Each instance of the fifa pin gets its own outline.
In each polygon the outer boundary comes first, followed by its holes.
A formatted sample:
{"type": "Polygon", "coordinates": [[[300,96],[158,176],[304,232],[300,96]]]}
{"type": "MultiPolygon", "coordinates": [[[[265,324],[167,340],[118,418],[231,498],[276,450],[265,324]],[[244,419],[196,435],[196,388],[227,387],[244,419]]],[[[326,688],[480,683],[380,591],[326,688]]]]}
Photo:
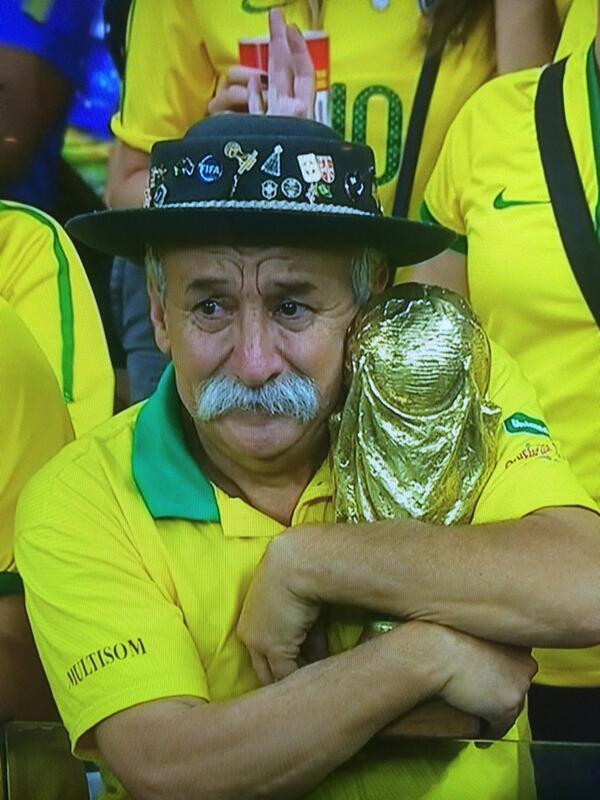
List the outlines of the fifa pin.
{"type": "Polygon", "coordinates": [[[221,179],[223,172],[223,165],[211,154],[207,154],[198,162],[197,169],[197,174],[200,181],[204,183],[211,183],[221,179]]]}

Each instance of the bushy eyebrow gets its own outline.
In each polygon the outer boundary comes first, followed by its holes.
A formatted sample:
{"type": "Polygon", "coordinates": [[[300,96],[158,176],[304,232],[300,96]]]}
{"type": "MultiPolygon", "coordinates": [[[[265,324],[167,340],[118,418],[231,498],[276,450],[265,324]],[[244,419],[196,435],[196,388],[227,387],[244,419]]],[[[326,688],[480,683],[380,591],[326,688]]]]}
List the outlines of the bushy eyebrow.
{"type": "Polygon", "coordinates": [[[190,282],[186,288],[185,293],[186,295],[194,293],[205,292],[211,293],[217,291],[222,291],[230,286],[230,282],[221,278],[196,278],[190,282]]]}
{"type": "Polygon", "coordinates": [[[318,291],[318,286],[311,282],[306,280],[301,280],[290,278],[289,280],[283,279],[279,279],[272,282],[272,288],[277,291],[284,293],[303,294],[308,294],[312,292],[318,291]]]}

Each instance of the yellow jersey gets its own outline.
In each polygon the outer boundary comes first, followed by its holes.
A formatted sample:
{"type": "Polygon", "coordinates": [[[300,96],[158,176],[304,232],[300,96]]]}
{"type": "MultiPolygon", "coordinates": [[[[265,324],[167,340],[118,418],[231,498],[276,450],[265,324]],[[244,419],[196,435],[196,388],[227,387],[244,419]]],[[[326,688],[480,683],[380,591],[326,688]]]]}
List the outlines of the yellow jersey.
{"type": "Polygon", "coordinates": [[[0,298],[0,437],[1,444],[0,471],[0,571],[14,570],[13,545],[15,510],[21,489],[37,470],[73,438],[71,423],[57,381],[45,356],[24,323],[7,302],[0,298]]]}
{"type": "Polygon", "coordinates": [[[569,55],[575,50],[587,45],[595,35],[597,26],[597,0],[572,0],[566,15],[561,36],[555,56],[555,62],[569,55]]]}
{"type": "MultiPolygon", "coordinates": [[[[185,443],[173,368],[169,366],[151,399],[120,414],[60,453],[25,489],[18,507],[16,562],[25,583],[28,609],[41,658],[75,751],[83,757],[98,757],[93,738],[84,735],[105,718],[131,706],[167,697],[190,696],[216,702],[237,697],[260,687],[248,654],[235,634],[241,606],[254,573],[270,542],[285,529],[282,525],[207,481],[185,443]]],[[[494,346],[489,396],[502,409],[503,423],[497,441],[497,464],[478,501],[473,524],[523,517],[539,508],[560,505],[594,506],[559,455],[543,421],[532,390],[511,360],[494,346]]],[[[446,749],[428,745],[427,754],[407,743],[400,765],[359,759],[334,772],[309,797],[382,800],[391,784],[399,797],[479,799],[485,783],[488,798],[531,797],[527,768],[515,752],[497,747],[483,763],[473,745],[460,746],[450,759],[446,749]]],[[[292,525],[334,521],[330,469],[325,461],[303,492],[293,515],[292,525]]],[[[329,642],[332,654],[354,646],[361,633],[362,613],[330,621],[329,642]]],[[[526,739],[529,730],[523,714],[511,736],[526,739]]]]}
{"type": "MultiPolygon", "coordinates": [[[[600,500],[600,332],[576,282],[562,244],[551,205],[539,153],[533,109],[540,72],[539,68],[503,76],[487,84],[465,105],[450,130],[425,194],[424,217],[437,220],[461,235],[454,247],[466,253],[469,298],[489,337],[501,345],[516,359],[536,390],[551,431],[577,477],[596,501],[600,500]]],[[[600,219],[598,168],[600,161],[600,94],[593,56],[589,46],[574,53],[567,63],[564,88],[567,122],[590,209],[597,226],[600,219]]],[[[600,647],[578,651],[546,651],[538,654],[541,668],[537,681],[555,685],[600,686],[600,647]]]]}
{"type": "MultiPolygon", "coordinates": [[[[156,141],[181,137],[189,127],[207,114],[207,105],[228,68],[239,63],[238,40],[268,35],[267,8],[282,5],[287,20],[308,31],[311,19],[308,0],[292,0],[285,3],[260,0],[222,0],[216,13],[211,0],[173,0],[158,3],[153,0],[133,0],[129,21],[126,68],[120,110],[113,119],[112,128],[116,136],[131,147],[148,152],[156,141]]],[[[367,0],[359,2],[324,2],[323,29],[330,38],[330,123],[345,139],[369,144],[375,152],[379,193],[386,212],[391,212],[414,95],[426,52],[427,22],[418,0],[392,0],[383,11],[367,0]]],[[[431,100],[410,203],[410,216],[417,217],[422,193],[449,124],[466,99],[496,71],[491,19],[487,16],[464,44],[446,47],[431,100]]],[[[563,7],[568,0],[557,0],[563,7]]]]}
{"type": "Polygon", "coordinates": [[[100,316],[85,272],[75,248],[65,232],[50,216],[36,209],[16,202],[0,201],[0,297],[7,301],[24,321],[47,358],[56,376],[69,410],[75,433],[80,435],[111,416],[114,402],[114,377],[100,316]]]}

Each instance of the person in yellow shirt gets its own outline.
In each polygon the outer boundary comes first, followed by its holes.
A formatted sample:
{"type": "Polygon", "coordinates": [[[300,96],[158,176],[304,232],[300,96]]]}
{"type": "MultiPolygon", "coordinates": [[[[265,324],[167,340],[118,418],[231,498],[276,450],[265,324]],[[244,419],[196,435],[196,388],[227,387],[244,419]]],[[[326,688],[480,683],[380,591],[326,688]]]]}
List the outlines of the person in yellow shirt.
{"type": "Polygon", "coordinates": [[[118,142],[107,187],[108,203],[116,208],[141,204],[150,149],[155,142],[182,136],[191,125],[211,112],[247,109],[246,71],[239,69],[238,40],[267,36],[267,11],[282,6],[288,22],[305,30],[320,28],[330,37],[331,125],[346,139],[367,143],[375,151],[379,192],[386,213],[391,213],[420,77],[426,62],[428,37],[436,58],[441,54],[439,71],[425,76],[415,117],[421,114],[421,103],[426,102],[423,137],[417,136],[406,169],[415,172],[413,185],[406,188],[406,198],[394,213],[417,218],[423,190],[440,148],[446,130],[465,100],[492,75],[549,61],[558,39],[560,21],[571,0],[443,0],[434,4],[425,0],[392,0],[337,3],[330,0],[294,0],[287,2],[256,0],[227,0],[219,5],[218,14],[207,0],[178,0],[158,5],[150,0],[133,0],[129,20],[121,106],[111,125],[118,142]]]}
{"type": "Polygon", "coordinates": [[[64,231],[50,216],[30,206],[5,200],[0,202],[0,297],[7,301],[24,321],[49,361],[68,407],[75,433],[81,435],[112,415],[114,396],[114,378],[100,316],[86,275],[76,250],[64,231]]]}
{"type": "Polygon", "coordinates": [[[593,37],[597,24],[597,7],[596,0],[572,0],[565,17],[562,31],[555,55],[554,60],[560,60],[582,46],[586,46],[593,37]]]}
{"type": "MultiPolygon", "coordinates": [[[[436,696],[486,722],[485,734],[499,737],[512,728],[534,668],[524,648],[534,644],[588,645],[596,642],[600,544],[597,508],[556,451],[531,390],[505,355],[493,353],[490,398],[503,411],[495,467],[479,498],[472,524],[446,528],[406,519],[352,526],[333,523],[327,420],[341,398],[345,333],[359,306],[388,281],[391,268],[430,257],[450,242],[444,229],[382,216],[375,194],[373,153],[366,147],[344,142],[328,128],[308,120],[225,114],[199,123],[181,140],[154,146],[145,208],[103,212],[71,221],[69,231],[102,251],[140,257],[147,247],[153,322],[159,346],[172,360],[151,400],[125,411],[67,449],[30,483],[19,501],[16,552],[40,653],[76,754],[103,759],[133,797],[256,796],[382,798],[391,785],[400,796],[479,798],[483,779],[494,797],[506,797],[522,779],[515,754],[498,751],[483,775],[473,745],[449,759],[433,748],[391,764],[374,756],[349,761],[375,734],[423,700],[436,696]],[[329,606],[329,657],[300,668],[300,648],[322,605],[329,606]],[[390,613],[410,621],[391,632],[354,647],[362,631],[361,608],[390,613]],[[261,168],[282,141],[280,189],[290,195],[285,202],[270,199],[273,178],[261,168]],[[213,168],[204,182],[185,173],[209,156],[213,168]]],[[[523,716],[512,736],[524,737],[523,716]]]]}
{"type": "MultiPolygon", "coordinates": [[[[578,479],[596,501],[600,500],[600,340],[598,328],[600,313],[594,306],[600,261],[599,229],[600,87],[598,76],[599,34],[595,44],[582,46],[567,59],[557,99],[564,97],[564,141],[551,159],[543,159],[540,144],[543,132],[559,130],[559,108],[541,121],[542,77],[561,76],[559,64],[548,70],[529,70],[499,78],[485,86],[466,104],[450,130],[425,195],[424,218],[437,220],[460,235],[452,250],[415,272],[416,279],[452,287],[469,298],[489,336],[514,356],[537,391],[545,418],[578,479]],[[584,261],[590,271],[587,290],[565,236],[574,222],[570,219],[565,228],[548,184],[548,169],[562,168],[572,162],[573,189],[561,172],[559,195],[567,198],[584,233],[577,232],[575,248],[586,242],[584,261]]],[[[530,705],[533,732],[538,738],[600,741],[600,648],[577,651],[544,651],[536,654],[541,667],[530,705]],[[559,726],[547,709],[565,706],[559,726]]]]}
{"type": "Polygon", "coordinates": [[[18,496],[25,483],[74,436],[65,404],[55,377],[45,356],[24,323],[6,301],[0,298],[0,439],[2,443],[0,462],[0,720],[29,719],[42,720],[56,717],[56,710],[36,652],[25,612],[20,576],[15,572],[13,545],[15,513],[18,496]]]}

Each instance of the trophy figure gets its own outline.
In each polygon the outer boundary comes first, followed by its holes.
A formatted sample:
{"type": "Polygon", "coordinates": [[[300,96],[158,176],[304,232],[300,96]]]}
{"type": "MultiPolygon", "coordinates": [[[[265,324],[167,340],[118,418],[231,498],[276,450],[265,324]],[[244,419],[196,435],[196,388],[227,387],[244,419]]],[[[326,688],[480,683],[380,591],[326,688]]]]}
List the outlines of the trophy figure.
{"type": "MultiPolygon", "coordinates": [[[[407,283],[393,288],[367,306],[357,317],[348,335],[345,371],[347,396],[342,410],[331,418],[332,462],[336,521],[357,522],[409,518],[447,525],[469,522],[480,494],[495,464],[496,440],[502,412],[486,398],[490,375],[490,349],[488,339],[468,304],[459,296],[443,288],[407,283]]],[[[474,719],[438,701],[425,703],[421,717],[404,735],[475,735],[474,719]]],[[[363,638],[387,632],[401,621],[381,614],[369,615],[363,638]]]]}

